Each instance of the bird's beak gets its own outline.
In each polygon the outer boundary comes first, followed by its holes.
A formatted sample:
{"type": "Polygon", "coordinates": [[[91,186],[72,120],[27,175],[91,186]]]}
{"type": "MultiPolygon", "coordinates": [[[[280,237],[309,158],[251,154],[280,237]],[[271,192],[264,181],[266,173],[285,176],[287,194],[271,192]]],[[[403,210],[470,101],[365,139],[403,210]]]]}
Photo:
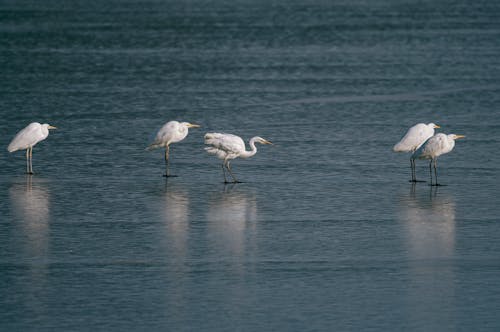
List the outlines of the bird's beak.
{"type": "Polygon", "coordinates": [[[262,143],[267,144],[273,145],[273,143],[269,141],[265,140],[264,141],[264,142],[262,143]]]}
{"type": "Polygon", "coordinates": [[[456,134],[455,139],[458,139],[466,137],[465,135],[457,135],[456,134]]]}
{"type": "Polygon", "coordinates": [[[58,128],[54,126],[50,126],[49,124],[48,129],[56,129],[58,128]]]}
{"type": "Polygon", "coordinates": [[[188,126],[188,128],[199,128],[200,126],[201,125],[193,124],[189,123],[188,126]]]}
{"type": "Polygon", "coordinates": [[[438,125],[434,125],[434,128],[442,128],[438,125]]]}

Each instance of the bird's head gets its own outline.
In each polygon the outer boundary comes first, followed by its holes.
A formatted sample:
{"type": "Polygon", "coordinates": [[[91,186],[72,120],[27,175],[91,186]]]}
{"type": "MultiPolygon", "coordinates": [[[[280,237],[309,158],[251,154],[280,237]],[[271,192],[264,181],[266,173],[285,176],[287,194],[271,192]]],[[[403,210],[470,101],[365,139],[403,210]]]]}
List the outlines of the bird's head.
{"type": "Polygon", "coordinates": [[[273,144],[269,141],[263,138],[257,136],[256,138],[255,136],[255,142],[262,144],[271,144],[271,145],[273,144]]]}
{"type": "Polygon", "coordinates": [[[194,124],[187,122],[183,122],[182,125],[186,126],[188,128],[199,128],[200,126],[201,125],[194,124]]]}
{"type": "Polygon", "coordinates": [[[432,128],[436,128],[434,129],[438,128],[442,128],[440,126],[434,123],[429,123],[428,126],[432,128]]]}
{"type": "Polygon", "coordinates": [[[52,130],[57,129],[57,127],[49,125],[50,124],[45,123],[45,124],[42,125],[45,126],[47,129],[52,130]]]}
{"type": "Polygon", "coordinates": [[[464,135],[450,134],[449,137],[450,137],[454,140],[458,139],[463,138],[466,136],[464,135]]]}

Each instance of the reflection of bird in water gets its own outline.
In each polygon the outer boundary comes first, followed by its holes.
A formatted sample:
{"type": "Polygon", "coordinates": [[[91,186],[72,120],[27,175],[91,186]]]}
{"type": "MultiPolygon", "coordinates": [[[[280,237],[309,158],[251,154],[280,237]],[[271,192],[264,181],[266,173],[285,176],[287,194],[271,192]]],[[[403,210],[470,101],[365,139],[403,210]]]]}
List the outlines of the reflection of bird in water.
{"type": "Polygon", "coordinates": [[[455,203],[451,197],[437,192],[437,188],[433,188],[417,193],[414,184],[409,195],[405,197],[400,201],[401,213],[400,215],[406,227],[408,239],[409,252],[412,257],[417,259],[424,258],[428,258],[447,257],[453,254],[454,250],[455,232],[455,203]]]}
{"type": "Polygon", "coordinates": [[[427,187],[417,192],[414,184],[409,195],[402,196],[399,202],[400,218],[406,235],[404,243],[407,247],[408,281],[405,288],[404,299],[407,302],[404,307],[408,308],[407,314],[410,320],[422,327],[421,330],[442,330],[442,322],[453,322],[454,318],[451,313],[443,308],[455,307],[455,285],[456,281],[454,264],[455,244],[455,214],[456,206],[452,196],[437,191],[437,187],[427,187]]]}
{"type": "Polygon", "coordinates": [[[12,185],[9,191],[10,200],[15,215],[19,218],[23,233],[25,234],[28,241],[26,245],[31,256],[40,256],[46,254],[48,244],[50,205],[50,192],[38,181],[34,184],[31,176],[26,176],[26,184],[17,183],[12,185]]]}
{"type": "Polygon", "coordinates": [[[228,254],[238,254],[240,255],[244,253],[245,241],[247,232],[254,227],[257,217],[257,207],[256,200],[254,195],[231,185],[222,192],[210,198],[207,219],[209,223],[209,235],[214,239],[217,244],[222,246],[226,249],[228,254]]]}
{"type": "Polygon", "coordinates": [[[188,216],[189,208],[189,198],[188,193],[184,188],[167,183],[165,189],[163,200],[163,214],[167,235],[167,239],[170,252],[175,251],[176,253],[175,257],[182,258],[185,256],[187,243],[189,220],[188,216]]]}

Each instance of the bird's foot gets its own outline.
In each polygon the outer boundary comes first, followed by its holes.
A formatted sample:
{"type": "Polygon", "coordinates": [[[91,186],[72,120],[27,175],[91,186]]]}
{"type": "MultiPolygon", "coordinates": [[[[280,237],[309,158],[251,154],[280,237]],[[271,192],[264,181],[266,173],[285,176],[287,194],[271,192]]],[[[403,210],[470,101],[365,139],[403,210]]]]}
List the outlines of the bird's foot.
{"type": "Polygon", "coordinates": [[[430,184],[430,186],[436,186],[434,187],[441,186],[447,186],[445,184],[433,183],[435,184],[430,184]]]}
{"type": "Polygon", "coordinates": [[[409,180],[410,183],[418,183],[422,182],[422,183],[427,181],[423,180],[418,180],[414,179],[416,180],[409,180]]]}
{"type": "Polygon", "coordinates": [[[171,177],[179,177],[177,175],[165,174],[162,176],[167,178],[171,177]]]}
{"type": "Polygon", "coordinates": [[[34,173],[32,172],[26,172],[27,175],[34,175],[34,173]]]}
{"type": "Polygon", "coordinates": [[[234,181],[224,181],[224,184],[231,184],[240,183],[244,183],[241,181],[236,181],[238,180],[234,181]]]}

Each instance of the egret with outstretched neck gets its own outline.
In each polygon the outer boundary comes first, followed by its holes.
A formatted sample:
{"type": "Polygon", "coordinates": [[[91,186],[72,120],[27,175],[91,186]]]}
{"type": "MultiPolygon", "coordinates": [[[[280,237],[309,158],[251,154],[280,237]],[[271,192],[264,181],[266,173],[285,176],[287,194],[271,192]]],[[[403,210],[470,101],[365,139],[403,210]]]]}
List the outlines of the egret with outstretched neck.
{"type": "Polygon", "coordinates": [[[236,158],[248,158],[253,156],[257,153],[257,149],[254,143],[267,144],[272,144],[272,143],[258,136],[256,136],[250,139],[249,144],[251,150],[247,151],[243,139],[237,135],[218,133],[208,133],[204,135],[205,143],[210,146],[204,148],[208,153],[216,156],[220,159],[223,160],[222,167],[224,179],[224,183],[228,183],[225,170],[227,170],[235,183],[241,182],[236,179],[230,167],[230,161],[236,158]]]}

